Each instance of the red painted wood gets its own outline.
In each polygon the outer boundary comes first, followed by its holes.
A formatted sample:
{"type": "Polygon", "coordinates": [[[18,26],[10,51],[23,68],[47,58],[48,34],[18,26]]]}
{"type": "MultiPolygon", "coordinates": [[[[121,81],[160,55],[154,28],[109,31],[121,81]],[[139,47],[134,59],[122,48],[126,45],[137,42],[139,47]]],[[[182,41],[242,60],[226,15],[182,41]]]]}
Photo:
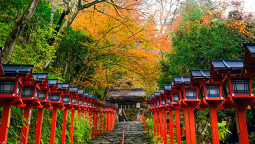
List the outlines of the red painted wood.
{"type": "Polygon", "coordinates": [[[191,142],[190,135],[191,137],[190,131],[189,116],[189,109],[190,108],[186,107],[184,109],[184,113],[185,117],[184,115],[185,119],[185,128],[186,140],[186,144],[190,144],[191,142]]]}
{"type": "Polygon", "coordinates": [[[28,139],[29,125],[30,125],[29,123],[29,119],[31,107],[28,105],[26,105],[24,109],[24,119],[26,119],[26,121],[24,120],[22,120],[23,122],[22,130],[21,141],[22,144],[27,144],[28,139]]]}
{"type": "Polygon", "coordinates": [[[195,125],[194,112],[194,108],[192,107],[189,108],[190,123],[190,128],[191,140],[191,144],[197,144],[196,141],[196,136],[195,125]]]}
{"type": "Polygon", "coordinates": [[[3,107],[3,110],[1,120],[0,136],[0,143],[2,144],[6,144],[7,142],[8,132],[10,120],[11,114],[11,104],[9,103],[5,103],[3,107]]]}
{"type": "Polygon", "coordinates": [[[162,139],[164,135],[163,134],[163,128],[164,130],[163,123],[163,113],[161,109],[160,111],[160,130],[161,142],[163,143],[162,139]]]}
{"type": "Polygon", "coordinates": [[[43,115],[43,111],[44,109],[43,108],[39,108],[38,111],[37,116],[36,131],[35,140],[35,144],[40,144],[41,134],[42,127],[43,115]]]}
{"type": "Polygon", "coordinates": [[[170,144],[174,144],[174,139],[173,126],[173,119],[172,110],[169,109],[169,121],[170,135],[170,144]]]}
{"type": "Polygon", "coordinates": [[[105,131],[106,133],[108,128],[107,127],[107,118],[108,120],[107,112],[105,112],[105,131]]]}
{"type": "Polygon", "coordinates": [[[94,138],[95,136],[95,121],[96,123],[95,116],[95,112],[93,112],[93,133],[92,134],[94,138]]]}
{"type": "Polygon", "coordinates": [[[164,108],[163,113],[163,131],[164,129],[163,134],[164,144],[167,144],[167,131],[166,118],[166,112],[164,108]]]}
{"type": "Polygon", "coordinates": [[[62,130],[62,134],[61,143],[64,144],[65,142],[66,134],[66,130],[67,116],[68,110],[66,107],[64,110],[63,117],[63,121],[62,130]]]}
{"type": "Polygon", "coordinates": [[[123,133],[122,140],[122,144],[124,144],[124,134],[125,130],[124,123],[123,124],[123,133]]]}
{"type": "Polygon", "coordinates": [[[95,112],[95,135],[96,137],[98,133],[97,133],[98,119],[98,112],[95,112]]]}
{"type": "Polygon", "coordinates": [[[247,129],[246,115],[245,113],[246,107],[237,107],[236,109],[238,120],[236,121],[237,123],[237,127],[238,125],[240,130],[238,134],[239,136],[239,144],[249,144],[248,130],[247,129]]]}
{"type": "MultiPolygon", "coordinates": [[[[159,129],[159,112],[158,111],[156,112],[157,118],[157,123],[156,121],[157,127],[157,136],[161,135],[160,134],[159,129]]],[[[159,141],[159,138],[158,139],[159,141]]]]}
{"type": "Polygon", "coordinates": [[[102,113],[101,116],[101,122],[100,120],[101,124],[101,134],[103,134],[104,130],[104,120],[103,122],[104,118],[104,113],[102,113]]]}
{"type": "Polygon", "coordinates": [[[153,116],[154,130],[154,136],[155,138],[157,134],[156,129],[156,116],[155,112],[153,112],[153,116]]]}
{"type": "Polygon", "coordinates": [[[74,108],[72,108],[71,111],[71,118],[70,131],[70,144],[73,144],[73,137],[74,123],[74,117],[75,111],[74,113],[74,108]]]}
{"type": "Polygon", "coordinates": [[[53,110],[52,114],[52,118],[51,131],[50,144],[55,144],[55,134],[56,128],[57,114],[57,107],[54,107],[53,110]]]}
{"type": "Polygon", "coordinates": [[[175,110],[176,114],[175,112],[176,118],[176,138],[177,144],[181,144],[181,133],[180,122],[179,109],[177,109],[175,110]]]}
{"type": "Polygon", "coordinates": [[[78,122],[80,119],[80,115],[81,111],[82,110],[78,109],[77,120],[78,122]]]}
{"type": "Polygon", "coordinates": [[[93,130],[92,132],[93,127],[93,123],[92,125],[93,119],[93,112],[91,110],[89,114],[90,114],[90,118],[89,116],[90,120],[90,131],[89,129],[90,133],[91,137],[93,133],[92,134],[93,130]]]}
{"type": "Polygon", "coordinates": [[[218,125],[217,122],[218,124],[217,119],[217,112],[216,107],[210,107],[209,110],[210,110],[210,114],[212,127],[211,131],[212,135],[212,143],[215,144],[220,144],[219,139],[218,125]]]}
{"type": "Polygon", "coordinates": [[[108,134],[110,130],[110,113],[108,111],[108,126],[107,124],[108,130],[108,134]]]}

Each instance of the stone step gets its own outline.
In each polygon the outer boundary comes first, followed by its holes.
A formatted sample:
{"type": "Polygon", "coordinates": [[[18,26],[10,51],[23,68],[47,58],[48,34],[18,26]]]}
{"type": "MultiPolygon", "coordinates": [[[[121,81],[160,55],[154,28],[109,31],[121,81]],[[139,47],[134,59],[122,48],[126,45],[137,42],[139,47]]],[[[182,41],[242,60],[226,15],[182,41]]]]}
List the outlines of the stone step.
{"type": "MultiPolygon", "coordinates": [[[[151,139],[145,134],[142,122],[124,122],[125,128],[124,143],[127,144],[151,144],[151,139]]],[[[91,144],[121,144],[122,140],[123,132],[123,123],[116,123],[115,127],[114,128],[110,133],[106,133],[102,135],[97,137],[93,140],[91,144]]]]}

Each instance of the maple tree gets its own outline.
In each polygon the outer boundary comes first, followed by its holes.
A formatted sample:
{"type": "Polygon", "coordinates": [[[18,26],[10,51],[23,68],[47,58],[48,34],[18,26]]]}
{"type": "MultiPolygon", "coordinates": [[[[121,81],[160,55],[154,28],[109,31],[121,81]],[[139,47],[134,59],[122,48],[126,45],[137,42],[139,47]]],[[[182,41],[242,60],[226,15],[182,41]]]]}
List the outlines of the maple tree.
{"type": "Polygon", "coordinates": [[[142,14],[138,13],[134,8],[136,7],[137,1],[129,1],[128,5],[130,6],[125,9],[121,9],[118,14],[114,8],[103,4],[98,4],[95,8],[91,8],[85,13],[81,12],[73,22],[72,27],[77,30],[83,31],[84,35],[93,38],[94,42],[89,45],[85,44],[83,45],[89,47],[90,54],[88,59],[90,60],[84,61],[84,67],[89,67],[94,69],[95,73],[93,76],[84,74],[84,70],[80,72],[80,76],[77,82],[85,86],[97,87],[105,89],[111,87],[136,87],[143,88],[149,91],[153,91],[154,89],[155,81],[158,75],[158,59],[160,61],[159,50],[163,50],[166,48],[163,42],[157,41],[157,33],[156,24],[145,19],[142,14]],[[119,79],[125,80],[125,84],[119,84],[119,79]],[[126,9],[134,9],[130,11],[126,9]]]}

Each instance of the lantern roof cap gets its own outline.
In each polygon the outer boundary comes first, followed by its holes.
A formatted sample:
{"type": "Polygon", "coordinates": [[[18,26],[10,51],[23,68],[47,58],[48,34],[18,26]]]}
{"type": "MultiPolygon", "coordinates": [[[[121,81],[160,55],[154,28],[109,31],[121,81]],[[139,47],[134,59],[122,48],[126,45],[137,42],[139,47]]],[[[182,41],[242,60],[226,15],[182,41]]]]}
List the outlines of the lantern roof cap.
{"type": "Polygon", "coordinates": [[[175,76],[173,77],[174,79],[175,84],[190,84],[190,77],[188,76],[175,76]]]}
{"type": "Polygon", "coordinates": [[[52,87],[56,86],[58,79],[48,79],[48,83],[50,87],[52,87]]]}
{"type": "Polygon", "coordinates": [[[33,79],[36,81],[45,81],[47,77],[48,73],[33,73],[33,79]]]}
{"type": "Polygon", "coordinates": [[[164,90],[169,91],[171,91],[172,86],[170,85],[172,84],[164,84],[164,90]]]}
{"type": "Polygon", "coordinates": [[[89,93],[84,93],[84,97],[89,97],[89,93]]]}
{"type": "Polygon", "coordinates": [[[18,74],[25,75],[29,74],[32,69],[34,66],[35,65],[15,65],[3,64],[2,67],[5,74],[6,75],[18,74]]]}
{"type": "Polygon", "coordinates": [[[78,94],[84,94],[84,90],[78,90],[78,94]]]}
{"type": "Polygon", "coordinates": [[[69,84],[67,83],[60,83],[58,84],[58,88],[60,88],[62,90],[67,90],[69,88],[69,84]]]}
{"type": "Polygon", "coordinates": [[[160,94],[164,94],[164,89],[160,89],[160,94]]]}
{"type": "Polygon", "coordinates": [[[251,54],[253,58],[255,55],[255,43],[243,43],[243,46],[248,49],[248,50],[251,54]]]}
{"type": "Polygon", "coordinates": [[[89,98],[92,98],[94,96],[90,94],[89,93],[89,98]]]}
{"type": "Polygon", "coordinates": [[[154,94],[157,98],[158,97],[160,96],[160,92],[154,92],[154,94]]]}
{"type": "Polygon", "coordinates": [[[78,92],[78,88],[76,87],[70,87],[69,90],[71,93],[75,93],[78,92]]]}
{"type": "Polygon", "coordinates": [[[210,60],[211,63],[214,68],[214,70],[224,70],[222,71],[227,70],[242,70],[243,68],[243,60],[210,60]]]}
{"type": "Polygon", "coordinates": [[[201,70],[190,70],[192,77],[196,79],[201,78],[210,78],[210,70],[208,69],[205,69],[201,70]]]}

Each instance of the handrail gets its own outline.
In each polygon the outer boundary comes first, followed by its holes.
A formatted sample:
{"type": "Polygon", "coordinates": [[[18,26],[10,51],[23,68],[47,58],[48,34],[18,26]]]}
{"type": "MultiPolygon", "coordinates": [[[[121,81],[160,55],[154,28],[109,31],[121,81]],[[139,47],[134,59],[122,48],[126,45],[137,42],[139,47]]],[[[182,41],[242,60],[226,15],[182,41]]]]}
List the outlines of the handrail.
{"type": "Polygon", "coordinates": [[[145,131],[147,131],[147,136],[149,137],[153,137],[152,133],[153,135],[153,132],[151,130],[151,129],[148,124],[147,122],[147,118],[145,116],[141,115],[140,116],[141,120],[143,123],[145,131]]]}
{"type": "Polygon", "coordinates": [[[122,140],[122,144],[124,144],[124,134],[125,130],[124,123],[123,124],[123,135],[122,140]]]}

